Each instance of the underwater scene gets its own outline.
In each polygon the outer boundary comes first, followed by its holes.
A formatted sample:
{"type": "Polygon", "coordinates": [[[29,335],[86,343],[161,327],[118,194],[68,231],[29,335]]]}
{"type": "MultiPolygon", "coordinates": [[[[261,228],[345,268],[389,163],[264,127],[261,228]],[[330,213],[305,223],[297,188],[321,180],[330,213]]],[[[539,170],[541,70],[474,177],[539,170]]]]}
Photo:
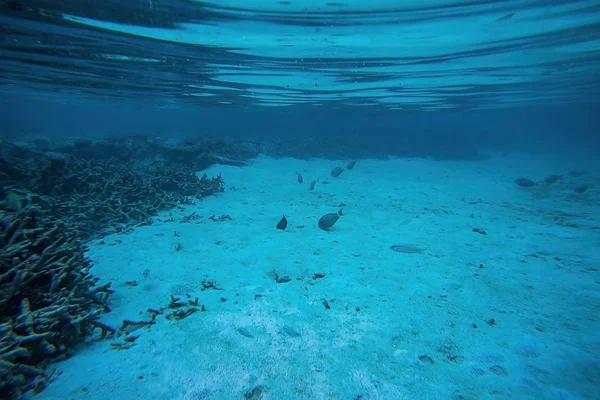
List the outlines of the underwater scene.
{"type": "Polygon", "coordinates": [[[600,394],[600,2],[591,0],[331,0],[0,0],[0,399],[5,400],[599,400],[600,394]]]}

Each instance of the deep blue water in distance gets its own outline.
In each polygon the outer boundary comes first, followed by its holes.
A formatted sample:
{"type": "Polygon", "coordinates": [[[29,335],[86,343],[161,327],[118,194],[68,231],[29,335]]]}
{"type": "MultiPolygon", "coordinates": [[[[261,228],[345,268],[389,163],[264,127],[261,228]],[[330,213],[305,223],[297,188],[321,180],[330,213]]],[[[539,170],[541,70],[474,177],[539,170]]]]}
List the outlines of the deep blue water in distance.
{"type": "Polygon", "coordinates": [[[162,137],[177,136],[204,136],[241,140],[296,139],[318,137],[333,137],[343,141],[353,140],[357,135],[367,134],[375,141],[393,141],[401,137],[422,141],[441,142],[449,141],[474,143],[483,147],[498,147],[536,153],[559,153],[564,152],[579,153],[586,158],[594,159],[600,150],[600,117],[595,104],[579,104],[559,106],[530,105],[511,109],[470,111],[464,110],[439,111],[435,113],[414,111],[406,112],[349,108],[327,109],[315,109],[309,106],[297,106],[289,108],[249,108],[242,110],[207,106],[197,107],[189,105],[182,109],[157,109],[152,101],[121,100],[113,102],[103,100],[81,99],[69,94],[56,94],[51,100],[36,98],[35,94],[20,94],[12,92],[3,94],[1,101],[0,123],[4,137],[17,137],[22,134],[61,137],[76,135],[93,136],[128,134],[145,134],[162,137]]]}

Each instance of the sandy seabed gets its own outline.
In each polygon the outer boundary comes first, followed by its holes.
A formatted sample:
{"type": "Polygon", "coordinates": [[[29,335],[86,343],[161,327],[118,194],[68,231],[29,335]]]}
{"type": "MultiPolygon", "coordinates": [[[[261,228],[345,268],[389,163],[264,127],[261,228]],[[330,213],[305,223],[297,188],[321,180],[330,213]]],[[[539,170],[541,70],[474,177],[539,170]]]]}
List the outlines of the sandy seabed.
{"type": "Polygon", "coordinates": [[[102,321],[117,328],[123,320],[144,321],[152,316],[145,310],[167,308],[173,295],[183,302],[196,300],[206,308],[182,319],[166,318],[171,308],[156,316],[155,324],[116,338],[85,344],[74,357],[54,365],[60,374],[36,400],[92,399],[96,400],[305,399],[600,399],[600,197],[598,176],[566,177],[552,185],[542,182],[532,188],[518,188],[512,181],[522,175],[541,182],[548,173],[566,173],[567,168],[540,159],[499,156],[480,162],[443,162],[418,159],[363,160],[336,179],[328,176],[336,161],[258,158],[245,168],[214,166],[205,173],[224,175],[226,192],[157,216],[152,225],[91,242],[89,256],[96,262],[92,272],[104,282],[113,282],[112,310],[102,321]],[[324,213],[337,212],[343,202],[345,214],[329,232],[318,229],[317,222],[324,213]],[[421,252],[401,253],[389,249],[396,244],[417,247],[421,252]],[[284,213],[290,222],[285,232],[274,228],[284,213]],[[572,192],[579,183],[590,183],[587,193],[572,192]],[[304,175],[304,184],[297,183],[296,171],[304,175]],[[314,192],[307,188],[317,178],[314,192]],[[123,340],[140,335],[133,343],[123,340]],[[202,287],[212,281],[217,288],[202,287]],[[115,344],[132,346],[119,350],[115,344]],[[188,222],[180,221],[195,212],[188,222]]]}

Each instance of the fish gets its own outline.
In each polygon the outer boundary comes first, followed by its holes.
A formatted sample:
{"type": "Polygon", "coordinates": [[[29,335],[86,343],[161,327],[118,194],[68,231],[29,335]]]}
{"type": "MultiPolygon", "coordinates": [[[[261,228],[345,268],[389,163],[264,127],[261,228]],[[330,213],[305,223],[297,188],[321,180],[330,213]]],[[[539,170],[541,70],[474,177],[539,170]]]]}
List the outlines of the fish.
{"type": "Polygon", "coordinates": [[[298,332],[289,326],[288,325],[284,325],[283,327],[283,331],[288,335],[291,337],[298,337],[301,335],[298,332]]]}
{"type": "Polygon", "coordinates": [[[570,170],[569,175],[572,177],[580,177],[587,174],[587,170],[581,169],[570,170]]]}
{"type": "Polygon", "coordinates": [[[352,160],[347,164],[346,169],[347,170],[352,170],[354,167],[356,163],[356,160],[352,160]]]}
{"type": "Polygon", "coordinates": [[[298,183],[302,184],[303,182],[303,176],[299,173],[297,173],[297,179],[298,183]]]}
{"type": "Polygon", "coordinates": [[[415,246],[409,244],[405,244],[399,243],[401,244],[396,244],[391,246],[390,249],[396,252],[407,254],[422,254],[423,250],[415,246]]]}
{"type": "Polygon", "coordinates": [[[243,336],[249,338],[254,338],[254,337],[247,329],[242,327],[237,329],[237,332],[243,336]]]}
{"type": "Polygon", "coordinates": [[[330,175],[333,177],[337,177],[341,175],[344,170],[343,168],[338,166],[331,170],[330,175]]]}
{"type": "Polygon", "coordinates": [[[309,188],[310,191],[313,191],[317,182],[316,180],[313,180],[309,188]]]}
{"type": "Polygon", "coordinates": [[[499,22],[508,20],[512,18],[515,14],[516,13],[510,13],[498,18],[495,22],[499,22]]]}
{"type": "Polygon", "coordinates": [[[521,187],[532,187],[536,185],[533,181],[527,178],[520,177],[515,180],[515,184],[521,187]]]}
{"type": "MultiPolygon", "coordinates": [[[[262,400],[264,399],[264,395],[266,391],[264,387],[262,386],[256,386],[251,390],[245,393],[244,396],[244,400],[262,400]]],[[[200,396],[203,397],[205,396],[200,396]]]]}
{"type": "Polygon", "coordinates": [[[587,191],[589,187],[585,184],[581,184],[583,185],[577,186],[574,190],[574,192],[579,193],[583,193],[587,191]]]}
{"type": "Polygon", "coordinates": [[[281,230],[285,230],[287,227],[288,223],[287,219],[285,215],[283,215],[281,219],[276,226],[277,229],[281,230]]]}
{"type": "Polygon", "coordinates": [[[340,217],[344,215],[343,212],[343,208],[342,208],[337,212],[339,213],[330,213],[326,214],[319,219],[318,224],[319,228],[323,230],[328,230],[332,227],[333,227],[340,217]]]}
{"type": "Polygon", "coordinates": [[[24,197],[12,191],[10,191],[7,196],[6,199],[6,205],[8,210],[11,211],[19,211],[23,209],[23,203],[24,197]]]}
{"type": "Polygon", "coordinates": [[[554,174],[547,176],[544,180],[545,182],[550,184],[555,182],[562,178],[562,176],[554,174]]]}

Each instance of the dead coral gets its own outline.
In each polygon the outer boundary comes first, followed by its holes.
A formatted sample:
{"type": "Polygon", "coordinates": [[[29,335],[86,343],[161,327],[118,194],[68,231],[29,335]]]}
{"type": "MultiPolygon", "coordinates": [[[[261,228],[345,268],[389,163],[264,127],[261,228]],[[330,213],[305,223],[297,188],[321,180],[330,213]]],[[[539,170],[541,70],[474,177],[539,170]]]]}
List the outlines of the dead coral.
{"type": "Polygon", "coordinates": [[[131,227],[152,224],[151,217],[161,210],[166,210],[181,204],[189,204],[191,198],[200,198],[224,190],[222,177],[197,176],[192,166],[161,158],[143,160],[130,159],[131,155],[104,144],[102,154],[96,154],[88,147],[81,145],[59,149],[65,153],[49,152],[39,153],[3,142],[0,148],[0,182],[3,187],[0,208],[15,211],[28,206],[35,205],[49,212],[53,216],[60,219],[83,240],[90,239],[108,234],[127,232],[131,227]]]}
{"type": "Polygon", "coordinates": [[[110,285],[96,286],[98,280],[89,273],[92,263],[84,254],[86,248],[70,234],[62,223],[52,223],[31,208],[13,214],[0,213],[0,399],[21,399],[27,392],[43,390],[48,377],[45,369],[49,362],[67,354],[70,348],[92,334],[95,329],[99,329],[102,337],[115,331],[99,322],[100,315],[108,310],[107,300],[112,291],[110,285]]]}

